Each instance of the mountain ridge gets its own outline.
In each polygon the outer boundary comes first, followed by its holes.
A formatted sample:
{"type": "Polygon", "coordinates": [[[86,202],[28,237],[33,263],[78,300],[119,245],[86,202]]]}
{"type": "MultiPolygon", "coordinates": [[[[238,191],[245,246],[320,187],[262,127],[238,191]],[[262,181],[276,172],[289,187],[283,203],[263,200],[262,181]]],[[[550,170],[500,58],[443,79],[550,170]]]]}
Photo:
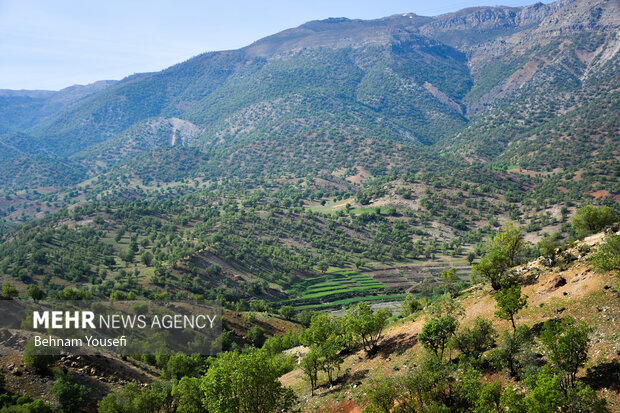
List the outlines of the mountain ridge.
{"type": "MultiPolygon", "coordinates": [[[[599,0],[573,0],[513,8],[497,7],[471,8],[434,17],[424,17],[406,13],[367,21],[338,18],[309,22],[262,39],[238,50],[205,53],[155,73],[136,74],[109,85],[16,134],[3,126],[0,110],[0,144],[7,148],[3,163],[24,163],[30,155],[43,154],[49,163],[58,158],[84,172],[58,181],[60,191],[69,190],[67,182],[105,181],[116,174],[115,167],[121,164],[133,180],[152,179],[142,173],[153,168],[130,169],[134,159],[160,159],[166,151],[182,146],[201,152],[206,163],[188,167],[208,181],[240,176],[265,177],[276,181],[278,174],[304,179],[313,173],[339,180],[338,171],[372,170],[365,180],[414,170],[450,170],[449,164],[463,168],[478,162],[488,169],[520,166],[525,170],[552,158],[552,165],[570,174],[584,167],[580,140],[558,131],[554,119],[572,113],[584,120],[594,135],[604,130],[606,138],[595,141],[590,149],[610,153],[603,168],[612,171],[617,139],[615,118],[599,110],[587,111],[596,98],[612,109],[618,78],[620,41],[616,14],[618,3],[599,0]],[[570,153],[561,157],[549,152],[562,139],[570,139],[570,153]],[[534,148],[530,142],[538,136],[551,136],[550,141],[534,148]],[[357,159],[347,158],[348,153],[360,154],[357,159]]],[[[46,167],[14,181],[53,184],[55,177],[46,167]]],[[[0,184],[6,190],[18,188],[11,179],[0,184]]],[[[605,182],[604,189],[615,194],[613,182],[605,182]]]]}

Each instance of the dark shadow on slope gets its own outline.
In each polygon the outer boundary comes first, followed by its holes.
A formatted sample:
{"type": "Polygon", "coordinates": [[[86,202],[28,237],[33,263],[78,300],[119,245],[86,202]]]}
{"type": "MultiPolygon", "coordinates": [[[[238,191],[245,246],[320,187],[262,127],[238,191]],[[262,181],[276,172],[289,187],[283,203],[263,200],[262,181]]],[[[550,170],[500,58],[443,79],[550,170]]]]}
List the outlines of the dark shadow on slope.
{"type": "Polygon", "coordinates": [[[405,333],[403,333],[384,339],[380,343],[372,352],[368,354],[369,358],[379,356],[385,359],[394,355],[401,355],[407,350],[413,347],[417,342],[417,335],[411,336],[405,333]]]}
{"type": "Polygon", "coordinates": [[[603,363],[588,369],[583,381],[594,389],[598,390],[603,388],[607,388],[616,392],[620,392],[620,363],[617,359],[610,362],[603,363]]]}

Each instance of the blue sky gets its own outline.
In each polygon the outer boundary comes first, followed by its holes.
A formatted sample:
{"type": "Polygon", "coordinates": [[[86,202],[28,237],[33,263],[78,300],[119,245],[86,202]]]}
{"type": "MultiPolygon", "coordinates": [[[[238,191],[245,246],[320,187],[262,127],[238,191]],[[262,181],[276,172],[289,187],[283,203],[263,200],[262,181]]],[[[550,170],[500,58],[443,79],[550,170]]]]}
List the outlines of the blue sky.
{"type": "Polygon", "coordinates": [[[104,79],[119,79],[134,73],[159,70],[204,52],[242,47],[260,38],[290,27],[295,27],[307,21],[332,17],[343,17],[369,19],[400,13],[411,12],[421,15],[436,15],[478,5],[501,5],[514,6],[530,4],[535,0],[444,0],[434,1],[406,0],[233,0],[223,1],[201,0],[80,0],[0,0],[0,89],[45,89],[56,90],[75,84],[85,84],[104,79]]]}

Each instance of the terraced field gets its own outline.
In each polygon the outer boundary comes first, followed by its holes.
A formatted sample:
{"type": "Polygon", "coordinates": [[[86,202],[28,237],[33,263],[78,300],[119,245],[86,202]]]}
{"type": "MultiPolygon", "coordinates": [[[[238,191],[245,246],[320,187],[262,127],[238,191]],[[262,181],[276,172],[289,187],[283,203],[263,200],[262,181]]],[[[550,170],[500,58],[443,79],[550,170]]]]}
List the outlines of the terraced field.
{"type": "Polygon", "coordinates": [[[371,276],[354,271],[344,271],[331,273],[305,280],[297,283],[290,288],[289,293],[298,297],[294,299],[283,301],[281,304],[292,305],[299,309],[342,305],[352,302],[366,300],[375,300],[383,298],[378,294],[385,291],[386,285],[378,281],[374,280],[371,276]]]}

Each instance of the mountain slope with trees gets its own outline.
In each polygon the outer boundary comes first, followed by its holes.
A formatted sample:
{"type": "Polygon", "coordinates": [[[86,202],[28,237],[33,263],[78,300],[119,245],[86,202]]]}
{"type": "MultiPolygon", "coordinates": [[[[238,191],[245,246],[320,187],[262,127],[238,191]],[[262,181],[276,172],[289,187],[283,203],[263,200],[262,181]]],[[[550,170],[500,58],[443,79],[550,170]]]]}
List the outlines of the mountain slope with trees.
{"type": "Polygon", "coordinates": [[[303,410],[430,411],[584,411],[602,412],[619,408],[617,353],[618,302],[614,274],[619,268],[617,224],[620,194],[618,91],[620,2],[600,0],[562,0],[523,7],[477,7],[432,18],[405,14],[367,21],[338,18],[315,21],[269,36],[239,50],[205,53],[161,71],[59,91],[0,91],[0,264],[0,298],[31,300],[214,300],[225,309],[224,331],[215,344],[226,352],[218,357],[170,355],[91,359],[39,357],[8,332],[0,332],[0,346],[23,349],[25,357],[0,357],[8,378],[0,381],[0,410],[50,412],[49,401],[58,411],[136,412],[215,412],[303,410]],[[50,393],[43,401],[29,399],[42,392],[50,393]]]}

